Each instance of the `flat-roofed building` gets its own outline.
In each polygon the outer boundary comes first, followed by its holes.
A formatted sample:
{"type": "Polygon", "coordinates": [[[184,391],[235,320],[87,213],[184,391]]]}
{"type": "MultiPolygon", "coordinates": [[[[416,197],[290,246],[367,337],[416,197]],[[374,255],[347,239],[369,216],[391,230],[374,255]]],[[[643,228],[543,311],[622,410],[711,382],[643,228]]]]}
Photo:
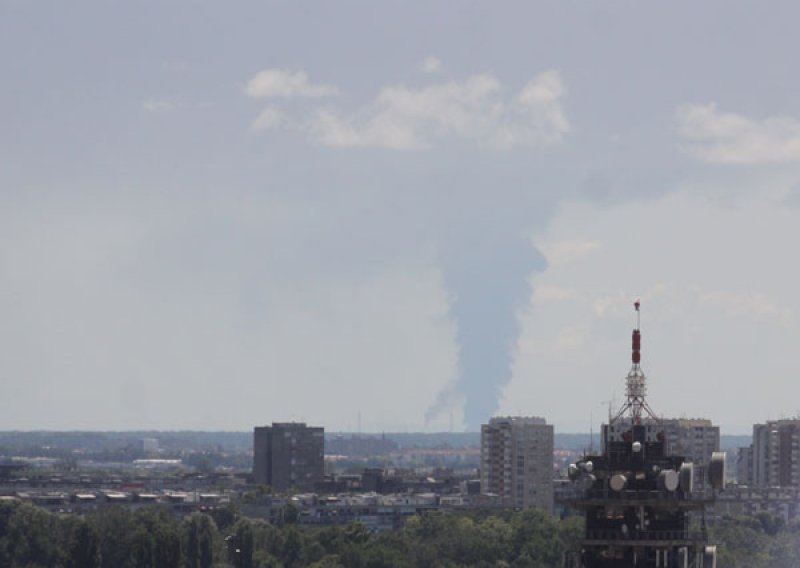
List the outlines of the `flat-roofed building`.
{"type": "Polygon", "coordinates": [[[254,431],[254,451],[253,478],[255,483],[268,485],[277,491],[284,491],[294,489],[313,492],[315,484],[324,478],[324,427],[309,427],[304,423],[293,423],[274,423],[270,426],[256,427],[254,431]]]}
{"type": "Polygon", "coordinates": [[[745,483],[760,487],[800,487],[800,418],[770,421],[753,425],[753,442],[749,452],[742,452],[743,456],[750,459],[750,464],[741,468],[750,467],[750,475],[748,480],[739,480],[740,484],[745,483]]]}
{"type": "Polygon", "coordinates": [[[523,508],[538,507],[552,513],[553,509],[553,456],[554,434],[553,427],[540,417],[495,417],[487,424],[482,425],[481,434],[481,493],[498,495],[505,505],[523,508]]]}

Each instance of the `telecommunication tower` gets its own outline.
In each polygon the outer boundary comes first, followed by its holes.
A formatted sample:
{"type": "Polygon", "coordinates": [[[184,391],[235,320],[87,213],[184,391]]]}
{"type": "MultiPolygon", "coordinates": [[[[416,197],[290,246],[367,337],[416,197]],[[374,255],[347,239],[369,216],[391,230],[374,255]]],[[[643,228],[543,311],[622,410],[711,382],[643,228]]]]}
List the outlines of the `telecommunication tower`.
{"type": "MultiPolygon", "coordinates": [[[[632,367],[626,379],[626,399],[619,410],[602,429],[602,450],[600,454],[586,455],[567,469],[575,491],[574,496],[562,500],[563,504],[582,511],[585,519],[585,530],[580,552],[565,558],[564,566],[594,568],[716,568],[716,547],[708,545],[705,524],[705,508],[713,500],[693,491],[693,464],[682,456],[669,454],[662,424],[646,402],[646,379],[641,367],[640,301],[634,303],[638,321],[632,335],[632,367]]],[[[725,478],[725,453],[715,451],[707,471],[711,488],[722,489],[725,478]]]]}

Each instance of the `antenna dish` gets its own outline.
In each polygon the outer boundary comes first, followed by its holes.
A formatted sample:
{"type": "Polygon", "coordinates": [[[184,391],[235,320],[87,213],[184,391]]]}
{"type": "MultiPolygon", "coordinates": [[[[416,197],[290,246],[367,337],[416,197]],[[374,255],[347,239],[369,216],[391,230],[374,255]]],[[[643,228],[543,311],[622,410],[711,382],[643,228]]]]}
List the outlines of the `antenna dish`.
{"type": "Polygon", "coordinates": [[[680,488],[686,493],[691,493],[693,490],[693,462],[684,462],[680,467],[679,473],[680,479],[680,488]]]}
{"type": "Polygon", "coordinates": [[[724,488],[726,475],[726,452],[713,452],[708,469],[708,476],[711,486],[715,489],[720,489],[724,488]]]}

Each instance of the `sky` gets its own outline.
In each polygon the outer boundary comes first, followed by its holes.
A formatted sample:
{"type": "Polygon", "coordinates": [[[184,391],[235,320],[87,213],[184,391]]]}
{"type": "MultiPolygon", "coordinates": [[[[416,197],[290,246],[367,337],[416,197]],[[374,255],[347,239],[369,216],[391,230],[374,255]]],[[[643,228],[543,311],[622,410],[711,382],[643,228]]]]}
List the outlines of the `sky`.
{"type": "Polygon", "coordinates": [[[275,421],[304,421],[334,431],[475,431],[493,415],[540,415],[564,433],[594,430],[623,399],[636,297],[642,300],[642,367],[648,376],[649,404],[660,416],[709,418],[727,434],[749,433],[753,423],[800,415],[799,266],[792,253],[800,239],[800,110],[796,3],[738,1],[680,2],[376,2],[44,1],[0,0],[0,429],[114,430],[141,429],[245,430],[275,421]]]}

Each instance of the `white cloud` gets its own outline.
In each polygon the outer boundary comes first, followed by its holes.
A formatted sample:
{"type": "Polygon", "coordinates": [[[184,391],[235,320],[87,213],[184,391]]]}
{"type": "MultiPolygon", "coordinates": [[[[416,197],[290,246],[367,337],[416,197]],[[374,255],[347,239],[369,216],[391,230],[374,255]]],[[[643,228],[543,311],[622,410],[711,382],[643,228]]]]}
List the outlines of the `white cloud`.
{"type": "Polygon", "coordinates": [[[784,326],[788,325],[792,319],[791,309],[780,305],[765,293],[756,291],[740,292],[723,290],[701,293],[699,300],[703,303],[721,310],[729,317],[750,319],[756,321],[769,322],[784,326]]]}
{"type": "Polygon", "coordinates": [[[420,71],[427,74],[432,74],[440,72],[442,69],[442,62],[437,58],[432,56],[428,56],[420,63],[419,68],[420,71]]]}
{"type": "Polygon", "coordinates": [[[584,322],[580,322],[572,325],[568,325],[558,330],[554,337],[550,338],[524,338],[519,341],[519,350],[524,354],[546,354],[551,357],[560,358],[573,353],[582,347],[590,333],[590,327],[588,323],[584,322]]]}
{"type": "Polygon", "coordinates": [[[537,243],[536,246],[546,258],[549,265],[554,266],[558,266],[570,263],[582,258],[592,253],[600,248],[600,243],[589,240],[564,240],[564,241],[537,243]]]}
{"type": "Polygon", "coordinates": [[[369,107],[351,116],[344,116],[328,110],[318,112],[309,127],[315,138],[324,145],[344,147],[379,147],[402,150],[432,147],[436,141],[450,137],[464,138],[479,144],[497,148],[506,148],[522,145],[545,145],[558,143],[569,130],[569,124],[561,106],[565,90],[560,74],[555,71],[547,71],[534,78],[515,96],[504,96],[504,89],[497,79],[489,75],[475,75],[462,82],[450,82],[432,85],[418,89],[396,86],[384,88],[369,107]]]}
{"type": "Polygon", "coordinates": [[[372,146],[403,150],[418,148],[425,146],[418,136],[414,125],[409,122],[403,120],[401,116],[393,116],[389,114],[374,117],[362,125],[357,125],[329,111],[320,110],[312,123],[307,126],[314,134],[315,139],[326,146],[343,147],[372,146]]]}
{"type": "Polygon", "coordinates": [[[589,325],[584,323],[563,327],[557,334],[553,347],[556,351],[563,352],[571,352],[579,349],[585,342],[589,332],[589,325]]]}
{"type": "Polygon", "coordinates": [[[543,73],[534,79],[528,82],[518,96],[518,102],[522,107],[530,110],[541,109],[544,113],[548,122],[559,132],[568,132],[569,125],[559,101],[566,95],[566,90],[560,75],[557,71],[551,70],[543,73]]]}
{"type": "Polygon", "coordinates": [[[253,128],[257,130],[283,127],[286,123],[286,118],[283,112],[271,107],[266,107],[253,123],[253,128]]]}
{"type": "Polygon", "coordinates": [[[337,94],[337,90],[334,86],[326,85],[316,85],[310,83],[307,74],[303,71],[293,71],[278,69],[267,69],[258,73],[248,82],[245,91],[248,96],[255,98],[323,97],[337,94]]]}
{"type": "Polygon", "coordinates": [[[534,287],[532,302],[535,305],[570,299],[575,297],[575,291],[570,288],[555,286],[542,285],[534,287]]]}
{"type": "Polygon", "coordinates": [[[616,292],[592,299],[591,307],[594,314],[599,318],[605,317],[610,312],[616,312],[615,315],[617,315],[623,305],[627,308],[629,303],[628,298],[624,292],[620,291],[616,291],[616,292]]]}
{"type": "Polygon", "coordinates": [[[675,114],[679,134],[689,142],[687,150],[698,159],[710,163],[751,164],[791,162],[800,160],[800,120],[786,116],[775,116],[757,120],[742,115],[720,112],[714,102],[709,104],[690,104],[679,107],[675,114]]]}
{"type": "MultiPolygon", "coordinates": [[[[320,107],[304,111],[303,118],[293,119],[272,107],[265,109],[252,125],[256,129],[286,129],[302,132],[323,145],[338,147],[378,147],[399,150],[427,148],[444,138],[463,138],[488,147],[505,148],[523,145],[546,145],[558,143],[571,128],[561,105],[566,92],[560,73],[551,70],[542,73],[531,80],[517,94],[509,94],[495,77],[488,75],[474,75],[462,82],[446,82],[415,89],[400,85],[383,88],[373,102],[352,113],[343,113],[333,109],[320,107]]],[[[310,84],[306,73],[271,69],[260,72],[247,84],[246,93],[252,97],[319,97],[337,93],[333,86],[310,84]]],[[[434,69],[435,63],[430,57],[425,68],[434,69]]]]}
{"type": "Polygon", "coordinates": [[[155,99],[151,98],[146,100],[142,104],[142,109],[148,112],[168,112],[173,110],[174,106],[171,102],[166,100],[160,99],[155,99]]]}

